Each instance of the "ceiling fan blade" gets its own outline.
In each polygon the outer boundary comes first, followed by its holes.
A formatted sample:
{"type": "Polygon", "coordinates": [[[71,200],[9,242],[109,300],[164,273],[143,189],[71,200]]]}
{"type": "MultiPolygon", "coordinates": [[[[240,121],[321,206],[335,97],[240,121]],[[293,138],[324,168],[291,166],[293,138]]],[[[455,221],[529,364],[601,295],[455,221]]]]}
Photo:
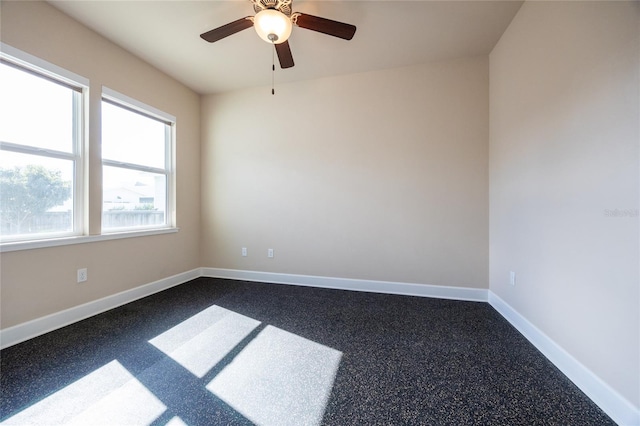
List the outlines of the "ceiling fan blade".
{"type": "Polygon", "coordinates": [[[293,22],[299,27],[323,33],[329,35],[347,40],[351,40],[356,32],[356,27],[353,25],[311,15],[296,12],[293,17],[293,22]]]}
{"type": "Polygon", "coordinates": [[[282,69],[294,67],[294,62],[291,50],[288,41],[279,44],[275,44],[275,48],[279,59],[280,64],[282,69]]]}
{"type": "Polygon", "coordinates": [[[218,41],[224,38],[246,29],[253,26],[253,17],[245,17],[209,31],[204,33],[200,35],[201,38],[211,43],[218,41]]]}

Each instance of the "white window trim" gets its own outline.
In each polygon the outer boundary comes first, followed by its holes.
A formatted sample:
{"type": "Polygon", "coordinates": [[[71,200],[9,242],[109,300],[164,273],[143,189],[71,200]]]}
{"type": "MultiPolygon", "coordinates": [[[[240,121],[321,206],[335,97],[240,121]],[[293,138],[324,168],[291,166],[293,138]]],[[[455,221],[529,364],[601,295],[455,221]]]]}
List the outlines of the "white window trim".
{"type": "Polygon", "coordinates": [[[105,86],[102,86],[102,98],[106,99],[133,109],[139,111],[144,114],[153,116],[159,120],[175,124],[177,118],[154,107],[137,100],[126,95],[118,92],[105,86]]]}
{"type": "MultiPolygon", "coordinates": [[[[80,108],[79,114],[82,119],[78,126],[74,126],[74,145],[72,153],[66,153],[48,149],[25,146],[8,142],[2,143],[4,149],[12,152],[35,155],[43,155],[47,157],[74,161],[74,179],[73,183],[74,203],[73,232],[58,232],[46,234],[45,239],[52,240],[80,237],[86,232],[85,211],[88,202],[85,198],[85,187],[86,183],[85,170],[85,144],[87,120],[86,107],[89,102],[89,90],[90,82],[88,78],[84,77],[23,51],[1,42],[0,43],[0,58],[21,67],[35,72],[53,80],[74,88],[78,91],[79,102],[74,102],[74,108],[80,108]]],[[[32,235],[31,238],[14,239],[10,237],[0,242],[0,253],[7,247],[37,241],[43,241],[38,239],[39,235],[32,235]]],[[[78,115],[74,115],[75,120],[78,115]]]]}
{"type": "Polygon", "coordinates": [[[4,43],[0,42],[0,56],[17,64],[27,68],[34,69],[43,74],[74,86],[82,86],[88,89],[90,83],[89,79],[58,66],[28,53],[15,48],[4,43]]]}
{"type": "Polygon", "coordinates": [[[0,244],[0,253],[27,250],[44,248],[97,242],[111,240],[130,238],[143,237],[157,235],[175,233],[179,231],[179,228],[173,227],[167,227],[163,228],[156,228],[148,230],[138,230],[126,232],[122,231],[115,233],[108,233],[97,235],[91,235],[64,237],[56,237],[39,240],[35,240],[10,242],[0,244]]]}

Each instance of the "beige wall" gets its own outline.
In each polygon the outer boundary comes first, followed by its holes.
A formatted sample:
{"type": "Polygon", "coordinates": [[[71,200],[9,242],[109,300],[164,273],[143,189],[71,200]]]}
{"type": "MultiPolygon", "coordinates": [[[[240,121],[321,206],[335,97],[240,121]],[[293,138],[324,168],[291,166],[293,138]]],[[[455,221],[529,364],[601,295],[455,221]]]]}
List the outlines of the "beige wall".
{"type": "MultiPolygon", "coordinates": [[[[610,211],[635,212],[639,207],[639,3],[527,2],[489,57],[464,59],[278,86],[274,97],[266,87],[201,98],[197,94],[42,2],[1,2],[1,41],[91,79],[91,114],[90,129],[93,169],[99,172],[99,88],[104,85],[177,116],[177,217],[180,233],[5,253],[0,258],[1,327],[5,328],[201,266],[490,289],[636,406],[640,406],[639,217],[612,216],[610,211]],[[76,285],[75,274],[79,267],[89,268],[89,282],[76,285]],[[516,287],[508,286],[509,270],[517,273],[516,287]],[[275,248],[275,259],[267,259],[266,248],[275,248]],[[240,247],[249,248],[249,257],[240,257],[240,247]]],[[[92,233],[98,230],[100,185],[95,173],[91,179],[92,233]]]]}
{"type": "Polygon", "coordinates": [[[479,288],[488,288],[488,57],[481,57],[276,86],[275,97],[267,87],[204,97],[202,107],[203,138],[202,175],[203,226],[202,233],[203,266],[210,267],[479,288]],[[276,250],[273,260],[266,257],[268,247],[276,250]],[[241,247],[248,247],[249,257],[240,257],[241,247]]]}
{"type": "MultiPolygon", "coordinates": [[[[91,113],[89,127],[92,170],[100,172],[99,153],[99,121],[100,93],[102,84],[177,117],[177,224],[181,230],[177,233],[140,238],[133,238],[69,246],[2,253],[0,262],[1,327],[5,328],[199,267],[200,183],[199,143],[199,96],[182,85],[68,17],[46,3],[1,1],[1,41],[7,44],[90,79],[91,113]],[[76,284],[76,269],[87,266],[89,279],[85,284],[76,284]]],[[[99,230],[101,188],[92,173],[90,187],[92,212],[90,219],[92,234],[99,230]]]]}
{"type": "Polygon", "coordinates": [[[606,2],[526,2],[490,56],[490,240],[490,289],[634,405],[640,406],[640,361],[639,228],[638,221],[639,195],[640,3],[606,2]],[[513,288],[509,284],[509,271],[517,272],[517,283],[513,288]],[[617,209],[629,215],[616,217],[609,213],[617,209]]]}

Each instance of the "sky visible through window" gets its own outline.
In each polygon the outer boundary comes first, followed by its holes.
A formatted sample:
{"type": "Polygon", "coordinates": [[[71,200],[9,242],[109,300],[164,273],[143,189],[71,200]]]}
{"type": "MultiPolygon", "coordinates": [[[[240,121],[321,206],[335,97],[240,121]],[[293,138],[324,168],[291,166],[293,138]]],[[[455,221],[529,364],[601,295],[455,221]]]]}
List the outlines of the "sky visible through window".
{"type": "Polygon", "coordinates": [[[73,152],[73,91],[68,88],[4,64],[0,64],[0,141],[9,142],[41,148],[45,148],[68,153],[73,152]]]}
{"type": "Polygon", "coordinates": [[[139,165],[164,169],[165,165],[165,124],[161,122],[103,101],[102,106],[102,157],[106,159],[139,165]]]}
{"type": "MultiPolygon", "coordinates": [[[[0,64],[0,142],[7,142],[69,153],[73,152],[73,91],[66,87],[4,64],[0,64]]],[[[165,124],[161,122],[107,103],[102,102],[102,158],[161,169],[165,168],[165,124]]],[[[33,163],[33,157],[29,156],[11,155],[3,151],[0,163],[2,167],[22,166],[33,163]]],[[[59,169],[59,160],[43,158],[37,162],[53,169],[59,169]]],[[[66,167],[62,171],[67,179],[73,178],[66,167]]],[[[131,173],[124,173],[124,178],[129,178],[131,173]]]]}

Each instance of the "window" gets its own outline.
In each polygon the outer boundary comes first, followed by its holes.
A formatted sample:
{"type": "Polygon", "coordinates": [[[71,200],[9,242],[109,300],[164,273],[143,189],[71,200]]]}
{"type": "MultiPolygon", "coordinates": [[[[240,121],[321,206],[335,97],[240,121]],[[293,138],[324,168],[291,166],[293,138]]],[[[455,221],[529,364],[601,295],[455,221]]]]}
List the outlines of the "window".
{"type": "Polygon", "coordinates": [[[84,95],[87,89],[88,81],[67,71],[19,51],[6,49],[4,45],[0,58],[0,241],[5,242],[34,240],[83,234],[83,151],[84,95]]]}
{"type": "Polygon", "coordinates": [[[104,87],[102,105],[102,139],[103,191],[102,231],[108,232],[136,230],[148,228],[161,228],[171,226],[172,196],[172,164],[174,117],[104,87]]]}
{"type": "Polygon", "coordinates": [[[65,245],[109,239],[176,232],[175,223],[174,163],[175,117],[107,88],[103,87],[101,100],[89,105],[89,80],[41,59],[0,42],[0,252],[65,245]],[[89,109],[100,107],[103,111],[96,124],[102,128],[102,141],[88,138],[89,109]],[[99,197],[101,190],[103,202],[101,211],[89,211],[89,197],[99,197]],[[89,170],[95,165],[102,168],[102,181],[88,181],[89,170]],[[91,220],[100,221],[102,232],[98,235],[89,235],[91,220]],[[90,159],[84,154],[87,149],[102,153],[102,159],[90,159]]]}

